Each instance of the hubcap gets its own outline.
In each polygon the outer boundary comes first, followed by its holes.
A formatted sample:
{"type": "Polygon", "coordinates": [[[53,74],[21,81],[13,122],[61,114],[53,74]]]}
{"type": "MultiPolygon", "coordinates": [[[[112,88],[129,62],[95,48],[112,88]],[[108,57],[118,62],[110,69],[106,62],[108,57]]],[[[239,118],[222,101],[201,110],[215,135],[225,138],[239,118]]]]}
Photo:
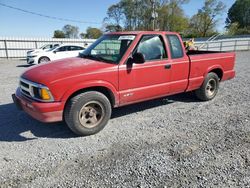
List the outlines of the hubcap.
{"type": "Polygon", "coordinates": [[[91,101],[87,103],[86,103],[82,108],[79,113],[79,120],[82,126],[86,127],[87,128],[92,128],[98,125],[102,120],[104,116],[104,108],[102,104],[96,101],[91,101]]]}
{"type": "Polygon", "coordinates": [[[216,81],[214,79],[210,79],[207,84],[206,87],[206,92],[208,97],[211,97],[215,94],[217,85],[216,81]]]}
{"type": "Polygon", "coordinates": [[[50,61],[46,58],[42,58],[40,62],[43,63],[50,61]]]}

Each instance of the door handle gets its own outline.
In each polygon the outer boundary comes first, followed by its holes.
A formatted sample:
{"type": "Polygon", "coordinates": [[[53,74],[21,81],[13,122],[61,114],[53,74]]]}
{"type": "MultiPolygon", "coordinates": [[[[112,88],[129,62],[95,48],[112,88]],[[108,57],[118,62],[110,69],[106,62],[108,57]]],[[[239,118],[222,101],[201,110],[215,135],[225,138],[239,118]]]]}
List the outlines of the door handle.
{"type": "Polygon", "coordinates": [[[171,64],[168,64],[164,66],[166,70],[167,69],[171,69],[171,64]]]}

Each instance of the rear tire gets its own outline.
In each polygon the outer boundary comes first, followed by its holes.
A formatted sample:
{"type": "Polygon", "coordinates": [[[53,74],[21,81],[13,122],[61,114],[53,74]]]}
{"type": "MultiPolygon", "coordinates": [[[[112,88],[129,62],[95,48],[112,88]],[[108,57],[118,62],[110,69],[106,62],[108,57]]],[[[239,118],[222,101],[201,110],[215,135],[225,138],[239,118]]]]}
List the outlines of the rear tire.
{"type": "Polygon", "coordinates": [[[218,92],[219,84],[219,78],[217,74],[216,73],[210,72],[206,77],[202,85],[199,89],[195,91],[195,94],[197,98],[203,101],[207,101],[211,100],[215,97],[218,92]]]}
{"type": "Polygon", "coordinates": [[[38,64],[43,63],[45,63],[51,60],[49,58],[44,56],[44,57],[39,58],[38,63],[38,64]]]}
{"type": "Polygon", "coordinates": [[[66,105],[65,111],[64,114],[64,118],[66,123],[71,130],[78,135],[85,136],[95,134],[102,130],[108,122],[110,118],[112,109],[111,110],[111,105],[109,99],[103,94],[99,92],[94,91],[90,91],[78,95],[70,99],[70,100],[66,105]]]}

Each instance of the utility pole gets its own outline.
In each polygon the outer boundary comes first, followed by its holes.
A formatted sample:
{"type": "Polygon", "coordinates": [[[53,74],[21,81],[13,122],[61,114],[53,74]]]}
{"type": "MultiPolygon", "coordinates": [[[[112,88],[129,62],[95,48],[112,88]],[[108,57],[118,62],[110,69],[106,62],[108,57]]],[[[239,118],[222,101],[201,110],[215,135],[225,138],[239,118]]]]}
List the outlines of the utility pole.
{"type": "Polygon", "coordinates": [[[152,8],[152,17],[153,31],[155,30],[155,25],[156,27],[155,21],[158,15],[157,16],[156,9],[155,0],[151,0],[152,8]]]}

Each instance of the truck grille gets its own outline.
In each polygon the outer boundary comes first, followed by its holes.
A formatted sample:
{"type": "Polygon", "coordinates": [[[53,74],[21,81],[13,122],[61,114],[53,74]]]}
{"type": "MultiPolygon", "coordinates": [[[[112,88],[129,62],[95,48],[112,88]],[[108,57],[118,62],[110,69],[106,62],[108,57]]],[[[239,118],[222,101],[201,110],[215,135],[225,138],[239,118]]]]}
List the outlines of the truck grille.
{"type": "Polygon", "coordinates": [[[34,98],[34,91],[33,93],[34,87],[36,87],[35,84],[30,84],[32,83],[28,81],[23,79],[20,79],[20,86],[21,92],[25,95],[29,97],[34,98]]]}

